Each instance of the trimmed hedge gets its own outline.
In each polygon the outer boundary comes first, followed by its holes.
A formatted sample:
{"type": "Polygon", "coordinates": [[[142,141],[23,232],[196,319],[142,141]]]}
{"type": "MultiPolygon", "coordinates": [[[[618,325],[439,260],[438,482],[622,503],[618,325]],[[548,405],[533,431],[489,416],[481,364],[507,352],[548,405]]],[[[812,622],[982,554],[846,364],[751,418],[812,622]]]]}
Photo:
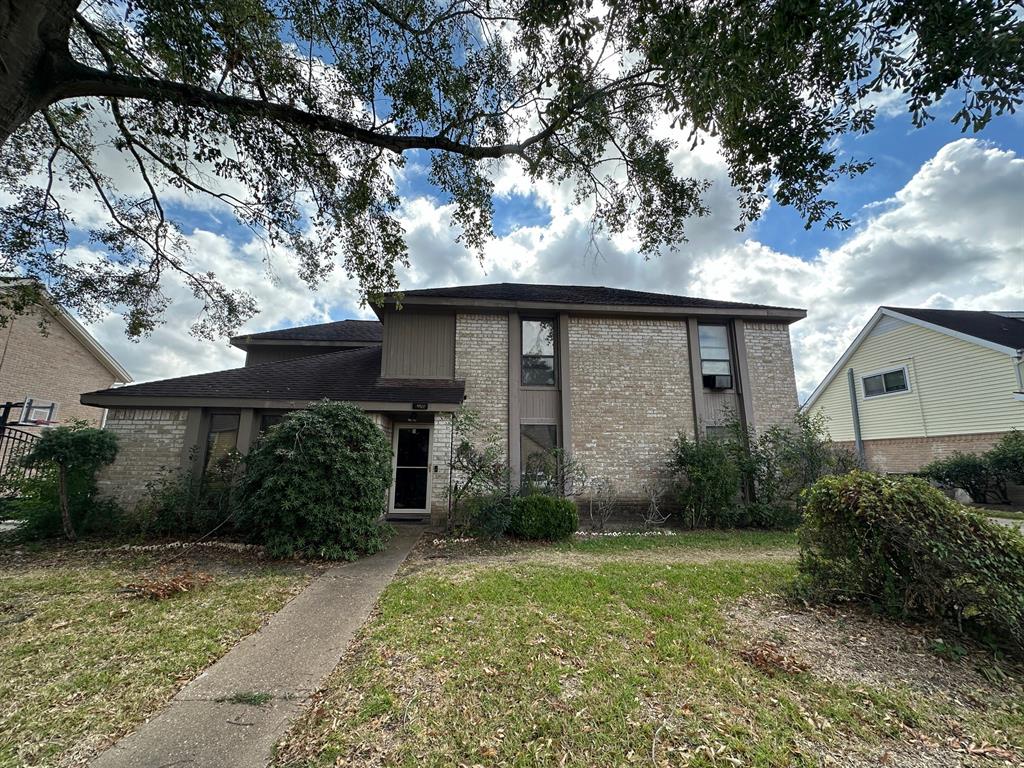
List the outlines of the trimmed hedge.
{"type": "Polygon", "coordinates": [[[844,599],[865,602],[888,614],[950,620],[961,627],[973,629],[1024,648],[1024,535],[995,523],[954,501],[919,478],[880,476],[856,470],[845,476],[822,478],[810,489],[800,539],[798,593],[807,598],[822,600],[844,599]]]}
{"type": "Polygon", "coordinates": [[[241,529],[250,529],[274,557],[303,556],[350,560],[382,550],[391,528],[381,523],[391,480],[391,446],[380,429],[362,411],[350,404],[324,401],[306,410],[294,412],[268,431],[247,455],[244,474],[236,498],[241,529]]]}
{"type": "Polygon", "coordinates": [[[564,498],[545,495],[530,495],[515,498],[508,530],[515,537],[528,540],[555,540],[568,538],[577,530],[579,523],[577,508],[574,503],[564,498]]]}

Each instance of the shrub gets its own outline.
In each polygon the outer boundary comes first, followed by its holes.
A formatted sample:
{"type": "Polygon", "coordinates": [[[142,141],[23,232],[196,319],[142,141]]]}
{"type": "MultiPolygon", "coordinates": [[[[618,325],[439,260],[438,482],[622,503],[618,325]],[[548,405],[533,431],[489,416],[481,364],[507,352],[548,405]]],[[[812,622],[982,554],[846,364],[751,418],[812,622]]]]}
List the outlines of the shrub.
{"type": "Polygon", "coordinates": [[[223,535],[237,530],[236,509],[233,501],[244,466],[243,457],[238,452],[230,452],[215,462],[201,479],[194,479],[191,472],[181,472],[147,484],[147,496],[138,506],[133,524],[141,533],[179,536],[189,534],[204,535],[214,531],[223,535]]]}
{"type": "Polygon", "coordinates": [[[495,493],[490,495],[474,496],[467,502],[468,512],[468,528],[473,535],[492,540],[500,538],[508,531],[512,521],[515,498],[507,493],[495,493]]]}
{"type": "Polygon", "coordinates": [[[993,464],[988,454],[980,455],[955,452],[949,457],[932,462],[921,469],[921,474],[932,480],[942,488],[948,490],[959,488],[966,492],[974,502],[985,503],[998,500],[1007,502],[1005,479],[993,464]]]}
{"type": "Polygon", "coordinates": [[[383,549],[389,528],[382,523],[391,476],[391,447],[380,429],[352,404],[324,401],[306,410],[294,412],[263,437],[248,454],[236,498],[240,525],[265,544],[271,556],[284,557],[298,554],[333,559],[351,559],[383,549]]]}
{"type": "Polygon", "coordinates": [[[683,525],[691,528],[730,525],[735,522],[738,499],[742,480],[734,446],[730,441],[711,439],[694,441],[681,434],[675,440],[669,464],[683,525]]]}
{"type": "MultiPolygon", "coordinates": [[[[20,523],[14,532],[14,539],[25,541],[53,538],[62,535],[64,530],[61,508],[59,476],[55,464],[40,466],[35,474],[11,481],[4,490],[13,495],[6,500],[4,512],[7,517],[20,523]]],[[[77,535],[90,536],[108,535],[123,532],[127,521],[122,510],[113,500],[97,498],[94,477],[84,472],[69,472],[67,479],[68,507],[73,529],[77,535]]]]}
{"type": "Polygon", "coordinates": [[[578,512],[575,504],[568,499],[552,496],[535,494],[526,496],[514,497],[509,532],[517,538],[529,540],[557,540],[567,538],[577,530],[579,523],[578,512]]]}
{"type": "Polygon", "coordinates": [[[75,517],[83,517],[89,514],[117,512],[110,502],[98,503],[95,499],[95,474],[103,465],[112,463],[117,453],[117,437],[113,433],[86,426],[82,423],[45,429],[40,438],[22,460],[25,465],[35,467],[39,474],[22,481],[17,491],[24,496],[25,503],[22,507],[23,520],[36,535],[52,535],[58,532],[54,522],[59,520],[60,528],[69,540],[77,539],[75,517]]]}
{"type": "Polygon", "coordinates": [[[1024,433],[1017,430],[1012,430],[1001,438],[994,447],[985,454],[993,471],[1004,480],[1024,485],[1024,433]]]}
{"type": "Polygon", "coordinates": [[[846,476],[821,478],[809,491],[804,523],[800,530],[800,558],[797,591],[806,598],[825,600],[846,599],[866,602],[888,614],[953,620],[960,626],[981,630],[1024,647],[1024,538],[1016,531],[996,524],[949,498],[920,478],[880,476],[856,470],[846,476]]]}

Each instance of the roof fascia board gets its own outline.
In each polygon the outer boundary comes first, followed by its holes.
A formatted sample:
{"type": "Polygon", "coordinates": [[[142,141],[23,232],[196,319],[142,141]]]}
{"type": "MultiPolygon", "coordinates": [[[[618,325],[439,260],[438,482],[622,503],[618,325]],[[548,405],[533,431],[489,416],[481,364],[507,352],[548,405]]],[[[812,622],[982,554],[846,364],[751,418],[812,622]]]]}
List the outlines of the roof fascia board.
{"type": "MultiPolygon", "coordinates": [[[[104,407],[167,408],[187,408],[191,407],[228,408],[283,409],[287,410],[307,408],[321,401],[320,399],[308,400],[265,399],[251,398],[186,397],[126,395],[117,395],[115,391],[109,394],[99,393],[88,393],[81,396],[81,404],[104,407]]],[[[392,411],[396,412],[413,411],[413,401],[403,402],[368,401],[348,401],[367,411],[392,411]]],[[[459,410],[460,404],[446,403],[438,403],[428,400],[429,411],[440,412],[453,412],[459,410]]]]}
{"type": "MultiPolygon", "coordinates": [[[[589,304],[557,302],[509,301],[486,299],[463,299],[444,297],[423,297],[406,295],[400,299],[401,305],[430,306],[476,309],[503,309],[532,310],[555,312],[570,312],[574,314],[615,315],[673,316],[684,317],[697,315],[702,316],[755,318],[792,322],[805,318],[807,314],[806,310],[791,308],[762,309],[755,308],[701,307],[672,307],[649,305],[589,304]]],[[[385,304],[396,304],[396,299],[385,299],[385,304]]]]}
{"type": "Polygon", "coordinates": [[[833,367],[800,408],[801,412],[809,409],[834,379],[839,372],[844,369],[848,361],[885,314],[890,314],[886,309],[879,308],[849,346],[833,367]]]}
{"type": "Polygon", "coordinates": [[[905,314],[889,309],[883,311],[888,315],[936,332],[1009,355],[1016,356],[1016,349],[967,334],[905,314]]]}

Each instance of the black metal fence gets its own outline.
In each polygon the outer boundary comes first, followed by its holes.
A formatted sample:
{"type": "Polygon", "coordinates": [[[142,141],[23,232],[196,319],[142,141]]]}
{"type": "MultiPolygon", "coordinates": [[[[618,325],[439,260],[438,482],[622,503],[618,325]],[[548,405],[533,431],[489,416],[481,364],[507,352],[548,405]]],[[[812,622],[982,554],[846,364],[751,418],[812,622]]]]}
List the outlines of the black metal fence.
{"type": "Polygon", "coordinates": [[[35,443],[39,440],[38,436],[27,431],[4,425],[0,430],[0,495],[9,485],[9,481],[17,481],[34,475],[39,471],[34,468],[24,466],[21,460],[32,448],[35,443]]]}

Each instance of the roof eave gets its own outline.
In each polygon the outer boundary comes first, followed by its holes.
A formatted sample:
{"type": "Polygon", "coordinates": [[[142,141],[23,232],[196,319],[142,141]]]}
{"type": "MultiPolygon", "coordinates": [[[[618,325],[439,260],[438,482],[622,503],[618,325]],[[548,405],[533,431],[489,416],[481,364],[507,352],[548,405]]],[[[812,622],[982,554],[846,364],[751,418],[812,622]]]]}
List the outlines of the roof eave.
{"type": "MultiPolygon", "coordinates": [[[[770,308],[748,307],[713,307],[684,306],[676,307],[653,305],[590,304],[570,302],[553,302],[413,296],[406,295],[399,297],[385,297],[383,304],[409,306],[478,309],[508,309],[571,312],[577,314],[612,315],[633,315],[679,317],[700,316],[735,317],[770,320],[791,323],[806,318],[806,309],[776,307],[770,308]]],[[[380,318],[383,310],[382,306],[374,305],[373,309],[380,318]]]]}
{"type": "MultiPolygon", "coordinates": [[[[321,400],[274,398],[244,397],[147,396],[118,394],[118,389],[86,393],[80,396],[81,404],[107,408],[123,407],[160,408],[180,409],[198,407],[272,409],[288,410],[306,408],[321,400]]],[[[347,400],[368,411],[385,411],[404,412],[414,410],[413,405],[427,402],[427,411],[450,412],[457,411],[461,403],[413,400],[404,401],[347,400]]]]}

